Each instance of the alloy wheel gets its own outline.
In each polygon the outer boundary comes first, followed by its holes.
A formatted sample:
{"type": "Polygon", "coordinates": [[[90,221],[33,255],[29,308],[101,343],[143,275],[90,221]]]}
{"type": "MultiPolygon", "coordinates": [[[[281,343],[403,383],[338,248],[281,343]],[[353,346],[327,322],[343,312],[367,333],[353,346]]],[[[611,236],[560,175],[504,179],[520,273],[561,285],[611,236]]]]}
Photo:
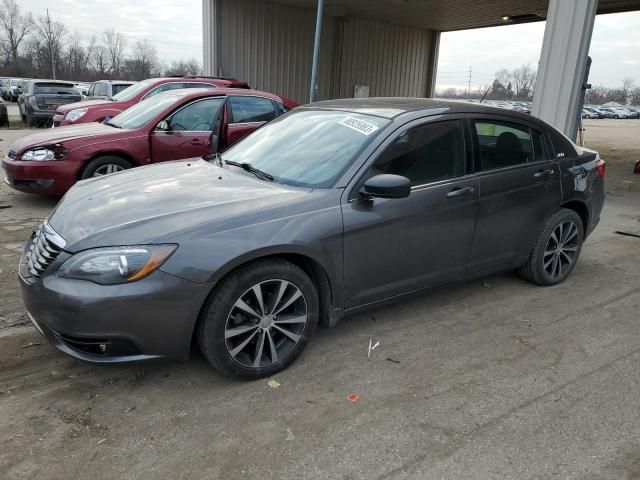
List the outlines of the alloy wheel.
{"type": "Polygon", "coordinates": [[[105,164],[96,169],[94,173],[93,172],[93,177],[98,177],[118,172],[123,170],[125,169],[121,166],[116,164],[105,164]]]}
{"type": "Polygon", "coordinates": [[[246,367],[257,368],[266,367],[280,361],[292,351],[300,341],[307,323],[308,315],[307,303],[300,289],[291,282],[279,278],[260,282],[244,292],[235,302],[227,318],[225,329],[225,342],[227,350],[234,361],[246,367]]]}
{"type": "Polygon", "coordinates": [[[561,276],[571,268],[576,258],[578,247],[578,226],[572,221],[567,220],[557,225],[551,234],[547,242],[543,256],[544,270],[553,278],[557,278],[561,276]]]}

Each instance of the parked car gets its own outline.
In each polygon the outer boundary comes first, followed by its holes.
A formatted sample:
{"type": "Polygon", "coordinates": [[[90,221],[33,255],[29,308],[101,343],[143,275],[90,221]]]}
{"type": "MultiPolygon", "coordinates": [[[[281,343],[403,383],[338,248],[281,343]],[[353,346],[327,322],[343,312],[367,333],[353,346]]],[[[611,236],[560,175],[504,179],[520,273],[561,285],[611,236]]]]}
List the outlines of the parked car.
{"type": "Polygon", "coordinates": [[[89,89],[92,84],[91,83],[81,82],[78,82],[73,84],[76,88],[81,94],[83,99],[85,99],[85,98],[88,94],[89,89]]]}
{"type": "Polygon", "coordinates": [[[604,118],[604,115],[596,110],[589,107],[583,107],[582,112],[582,118],[593,119],[597,119],[604,118]]]}
{"type": "Polygon", "coordinates": [[[207,359],[221,372],[234,376],[256,378],[274,374],[288,365],[303,351],[317,324],[334,325],[342,316],[427,289],[514,268],[527,280],[540,285],[555,285],[565,280],[575,266],[584,240],[598,223],[604,199],[604,163],[594,151],[578,148],[552,127],[528,115],[475,104],[418,99],[371,99],[327,101],[300,107],[271,122],[221,154],[135,169],[83,182],[71,189],[27,244],[19,267],[22,296],[34,327],[59,349],[77,359],[108,364],[156,358],[185,359],[195,338],[207,359]]]}
{"type": "Polygon", "coordinates": [[[0,82],[0,97],[4,100],[8,100],[8,87],[10,79],[11,78],[3,78],[0,82]]]}
{"type": "Polygon", "coordinates": [[[2,98],[0,98],[0,127],[4,126],[8,127],[9,125],[8,113],[6,104],[2,98]]]}
{"type": "Polygon", "coordinates": [[[100,80],[91,84],[86,95],[88,100],[94,100],[98,99],[105,100],[110,100],[115,95],[119,93],[135,83],[130,81],[100,80]]]}
{"type": "Polygon", "coordinates": [[[614,113],[601,106],[591,106],[587,108],[589,108],[594,111],[595,111],[603,117],[601,118],[614,118],[614,113]]]}
{"type": "Polygon", "coordinates": [[[136,105],[106,122],[75,125],[59,129],[52,129],[20,138],[9,146],[9,152],[3,163],[6,173],[6,183],[20,191],[62,195],[78,180],[111,173],[141,165],[204,155],[214,150],[223,150],[273,118],[296,106],[293,101],[264,92],[221,88],[217,89],[182,89],[162,93],[136,105]]]}
{"type": "Polygon", "coordinates": [[[9,82],[8,89],[8,96],[10,97],[7,99],[13,102],[16,102],[21,92],[22,79],[18,78],[11,78],[9,82]]]}
{"type": "Polygon", "coordinates": [[[93,122],[100,122],[113,117],[142,100],[169,90],[188,88],[219,88],[223,87],[240,88],[250,88],[246,82],[220,77],[201,77],[186,76],[182,77],[156,78],[142,81],[130,86],[112,97],[111,101],[107,100],[90,100],[68,105],[57,110],[54,117],[53,127],[93,122]]]}
{"type": "Polygon", "coordinates": [[[33,80],[26,83],[25,88],[26,88],[20,96],[18,104],[21,117],[26,124],[30,126],[45,122],[50,122],[56,110],[63,105],[77,102],[81,98],[80,94],[73,83],[56,80],[33,80]]]}
{"type": "Polygon", "coordinates": [[[600,109],[610,113],[611,114],[610,118],[621,119],[623,119],[630,118],[630,114],[626,111],[617,107],[604,107],[600,109]]]}

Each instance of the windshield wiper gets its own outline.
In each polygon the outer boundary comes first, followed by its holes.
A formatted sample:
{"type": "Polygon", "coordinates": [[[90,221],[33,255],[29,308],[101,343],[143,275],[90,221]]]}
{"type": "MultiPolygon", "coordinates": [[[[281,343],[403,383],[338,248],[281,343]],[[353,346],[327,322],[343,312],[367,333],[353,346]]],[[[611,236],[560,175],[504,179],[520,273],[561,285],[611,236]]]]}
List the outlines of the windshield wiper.
{"type": "Polygon", "coordinates": [[[106,122],[103,122],[103,124],[108,125],[112,127],[121,129],[123,127],[114,124],[108,121],[104,121],[106,122]]]}
{"type": "Polygon", "coordinates": [[[241,168],[246,171],[251,173],[262,180],[274,181],[274,177],[267,173],[254,167],[249,163],[244,162],[242,163],[226,160],[224,160],[224,163],[241,168]]]}

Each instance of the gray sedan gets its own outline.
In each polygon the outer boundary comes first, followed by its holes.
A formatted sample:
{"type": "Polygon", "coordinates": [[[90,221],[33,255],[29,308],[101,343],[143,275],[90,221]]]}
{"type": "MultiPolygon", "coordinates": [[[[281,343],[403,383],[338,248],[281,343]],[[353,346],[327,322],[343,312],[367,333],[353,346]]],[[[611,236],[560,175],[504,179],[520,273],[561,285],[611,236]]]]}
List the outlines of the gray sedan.
{"type": "Polygon", "coordinates": [[[57,348],[76,358],[101,364],[158,358],[186,359],[194,338],[211,364],[223,374],[248,378],[266,377],[284,368],[301,353],[317,325],[332,326],[345,315],[434,288],[499,271],[516,269],[524,278],[538,285],[553,285],[565,280],[576,264],[583,240],[597,226],[604,199],[604,163],[595,152],[577,147],[552,127],[528,115],[472,104],[415,99],[369,99],[322,102],[294,109],[220,154],[130,170],[77,183],[27,244],[19,268],[25,306],[36,328],[57,348]]]}

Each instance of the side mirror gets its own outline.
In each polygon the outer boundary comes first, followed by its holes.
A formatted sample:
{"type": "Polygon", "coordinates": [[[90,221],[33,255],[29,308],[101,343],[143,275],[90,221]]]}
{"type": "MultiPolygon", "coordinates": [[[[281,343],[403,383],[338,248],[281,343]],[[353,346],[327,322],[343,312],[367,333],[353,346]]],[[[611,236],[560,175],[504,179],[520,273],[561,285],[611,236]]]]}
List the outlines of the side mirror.
{"type": "Polygon", "coordinates": [[[364,184],[360,191],[360,193],[366,196],[376,198],[404,198],[409,196],[411,191],[411,182],[407,177],[391,174],[379,174],[368,179],[364,184]]]}
{"type": "Polygon", "coordinates": [[[168,121],[164,120],[157,125],[156,130],[167,131],[171,130],[170,129],[170,126],[168,121]]]}

